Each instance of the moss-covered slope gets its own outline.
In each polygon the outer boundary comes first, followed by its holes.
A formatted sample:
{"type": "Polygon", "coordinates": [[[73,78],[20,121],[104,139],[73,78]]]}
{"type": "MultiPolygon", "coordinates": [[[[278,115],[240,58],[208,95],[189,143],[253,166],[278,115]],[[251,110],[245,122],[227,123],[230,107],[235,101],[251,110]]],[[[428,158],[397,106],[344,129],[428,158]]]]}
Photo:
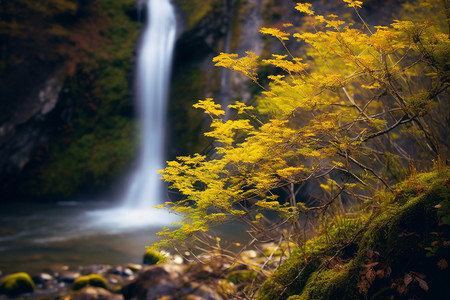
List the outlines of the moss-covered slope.
{"type": "Polygon", "coordinates": [[[391,299],[448,299],[449,293],[447,284],[450,280],[450,272],[448,266],[448,259],[450,252],[450,224],[449,220],[450,186],[450,168],[442,168],[432,172],[414,176],[393,188],[393,193],[379,195],[373,212],[362,213],[357,217],[343,217],[314,239],[310,241],[301,249],[297,249],[294,253],[263,285],[259,292],[258,299],[391,299]]]}

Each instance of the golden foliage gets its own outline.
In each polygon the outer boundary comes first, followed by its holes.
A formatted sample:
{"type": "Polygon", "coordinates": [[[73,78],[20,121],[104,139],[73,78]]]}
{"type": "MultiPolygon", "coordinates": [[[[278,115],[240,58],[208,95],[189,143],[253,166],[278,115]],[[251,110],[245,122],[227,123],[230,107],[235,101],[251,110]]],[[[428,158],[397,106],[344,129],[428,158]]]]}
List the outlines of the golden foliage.
{"type": "MultiPolygon", "coordinates": [[[[439,150],[442,146],[434,134],[435,130],[422,117],[433,115],[435,106],[443,102],[439,98],[448,87],[449,37],[430,21],[396,21],[390,26],[376,26],[373,33],[363,20],[364,27],[352,26],[332,15],[324,16],[316,15],[309,4],[298,3],[295,9],[314,17],[314,32],[297,32],[292,35],[307,45],[304,58],[293,56],[284,43],[290,34],[275,28],[262,28],[260,32],[277,38],[287,50],[287,55],[273,54],[271,58],[260,61],[253,52],[246,52],[247,56],[239,58],[237,54],[222,53],[213,60],[216,65],[236,70],[259,84],[257,72],[260,62],[284,72],[267,76],[270,82],[259,97],[255,108],[239,102],[228,107],[238,111],[239,119],[224,121],[224,110],[209,98],[193,106],[202,109],[212,118],[211,131],[204,134],[216,140],[216,152],[210,157],[199,155],[178,158],[161,171],[163,179],[185,196],[185,200],[172,205],[171,209],[184,217],[179,229],[162,233],[170,239],[189,236],[207,229],[210,224],[238,218],[249,224],[260,224],[264,211],[273,210],[288,220],[295,220],[301,212],[312,210],[326,210],[344,191],[355,199],[367,199],[357,193],[368,194],[368,185],[389,187],[388,180],[381,173],[386,166],[375,165],[385,151],[390,151],[408,163],[412,156],[391,138],[394,133],[412,141],[428,150],[429,157],[439,157],[446,154],[439,150]],[[276,189],[298,185],[317,179],[324,196],[320,206],[307,208],[291,189],[289,199],[280,199],[276,189]],[[397,129],[404,124],[408,125],[403,133],[397,129]]],[[[350,8],[361,8],[361,1],[343,0],[350,8]]],[[[448,134],[448,128],[440,130],[448,134]]]]}

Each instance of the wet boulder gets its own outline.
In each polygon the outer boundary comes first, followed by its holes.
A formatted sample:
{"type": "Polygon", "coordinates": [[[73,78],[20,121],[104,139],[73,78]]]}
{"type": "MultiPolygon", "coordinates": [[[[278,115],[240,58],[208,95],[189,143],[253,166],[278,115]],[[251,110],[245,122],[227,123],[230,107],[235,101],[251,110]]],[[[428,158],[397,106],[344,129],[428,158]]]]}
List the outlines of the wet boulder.
{"type": "Polygon", "coordinates": [[[23,272],[13,274],[9,275],[0,280],[0,294],[5,294],[12,297],[22,294],[29,293],[33,292],[35,288],[35,284],[31,278],[28,274],[23,272]]]}
{"type": "Polygon", "coordinates": [[[100,287],[87,286],[76,292],[75,291],[66,296],[61,299],[63,300],[121,300],[124,298],[120,295],[114,294],[105,289],[100,287]]]}
{"type": "Polygon", "coordinates": [[[106,279],[101,275],[97,274],[89,274],[91,275],[82,276],[75,279],[72,289],[75,290],[79,290],[87,286],[105,288],[103,289],[108,289],[108,283],[106,279]]]}

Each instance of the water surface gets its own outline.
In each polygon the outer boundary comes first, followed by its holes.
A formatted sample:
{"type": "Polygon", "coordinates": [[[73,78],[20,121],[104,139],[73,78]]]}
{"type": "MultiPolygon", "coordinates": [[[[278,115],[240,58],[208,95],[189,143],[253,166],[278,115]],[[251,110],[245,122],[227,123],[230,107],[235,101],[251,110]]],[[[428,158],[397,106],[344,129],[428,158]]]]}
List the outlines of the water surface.
{"type": "Polygon", "coordinates": [[[39,204],[33,203],[3,204],[0,213],[0,270],[6,273],[21,271],[33,272],[40,271],[59,265],[73,266],[95,264],[110,264],[114,265],[125,264],[129,262],[140,263],[146,246],[150,245],[158,239],[156,232],[160,231],[163,226],[168,225],[168,215],[166,211],[156,210],[152,213],[137,211],[126,211],[121,213],[119,209],[109,209],[109,204],[100,202],[72,202],[56,204],[39,204]]]}

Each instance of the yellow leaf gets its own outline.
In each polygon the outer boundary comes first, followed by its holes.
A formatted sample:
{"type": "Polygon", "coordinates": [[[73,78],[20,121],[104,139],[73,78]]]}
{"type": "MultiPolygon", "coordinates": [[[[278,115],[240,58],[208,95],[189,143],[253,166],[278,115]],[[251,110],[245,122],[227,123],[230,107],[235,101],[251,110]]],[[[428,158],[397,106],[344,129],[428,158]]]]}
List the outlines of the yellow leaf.
{"type": "Polygon", "coordinates": [[[313,5],[309,3],[297,3],[297,6],[294,8],[299,11],[310,15],[314,15],[314,11],[310,10],[310,7],[313,5]]]}

